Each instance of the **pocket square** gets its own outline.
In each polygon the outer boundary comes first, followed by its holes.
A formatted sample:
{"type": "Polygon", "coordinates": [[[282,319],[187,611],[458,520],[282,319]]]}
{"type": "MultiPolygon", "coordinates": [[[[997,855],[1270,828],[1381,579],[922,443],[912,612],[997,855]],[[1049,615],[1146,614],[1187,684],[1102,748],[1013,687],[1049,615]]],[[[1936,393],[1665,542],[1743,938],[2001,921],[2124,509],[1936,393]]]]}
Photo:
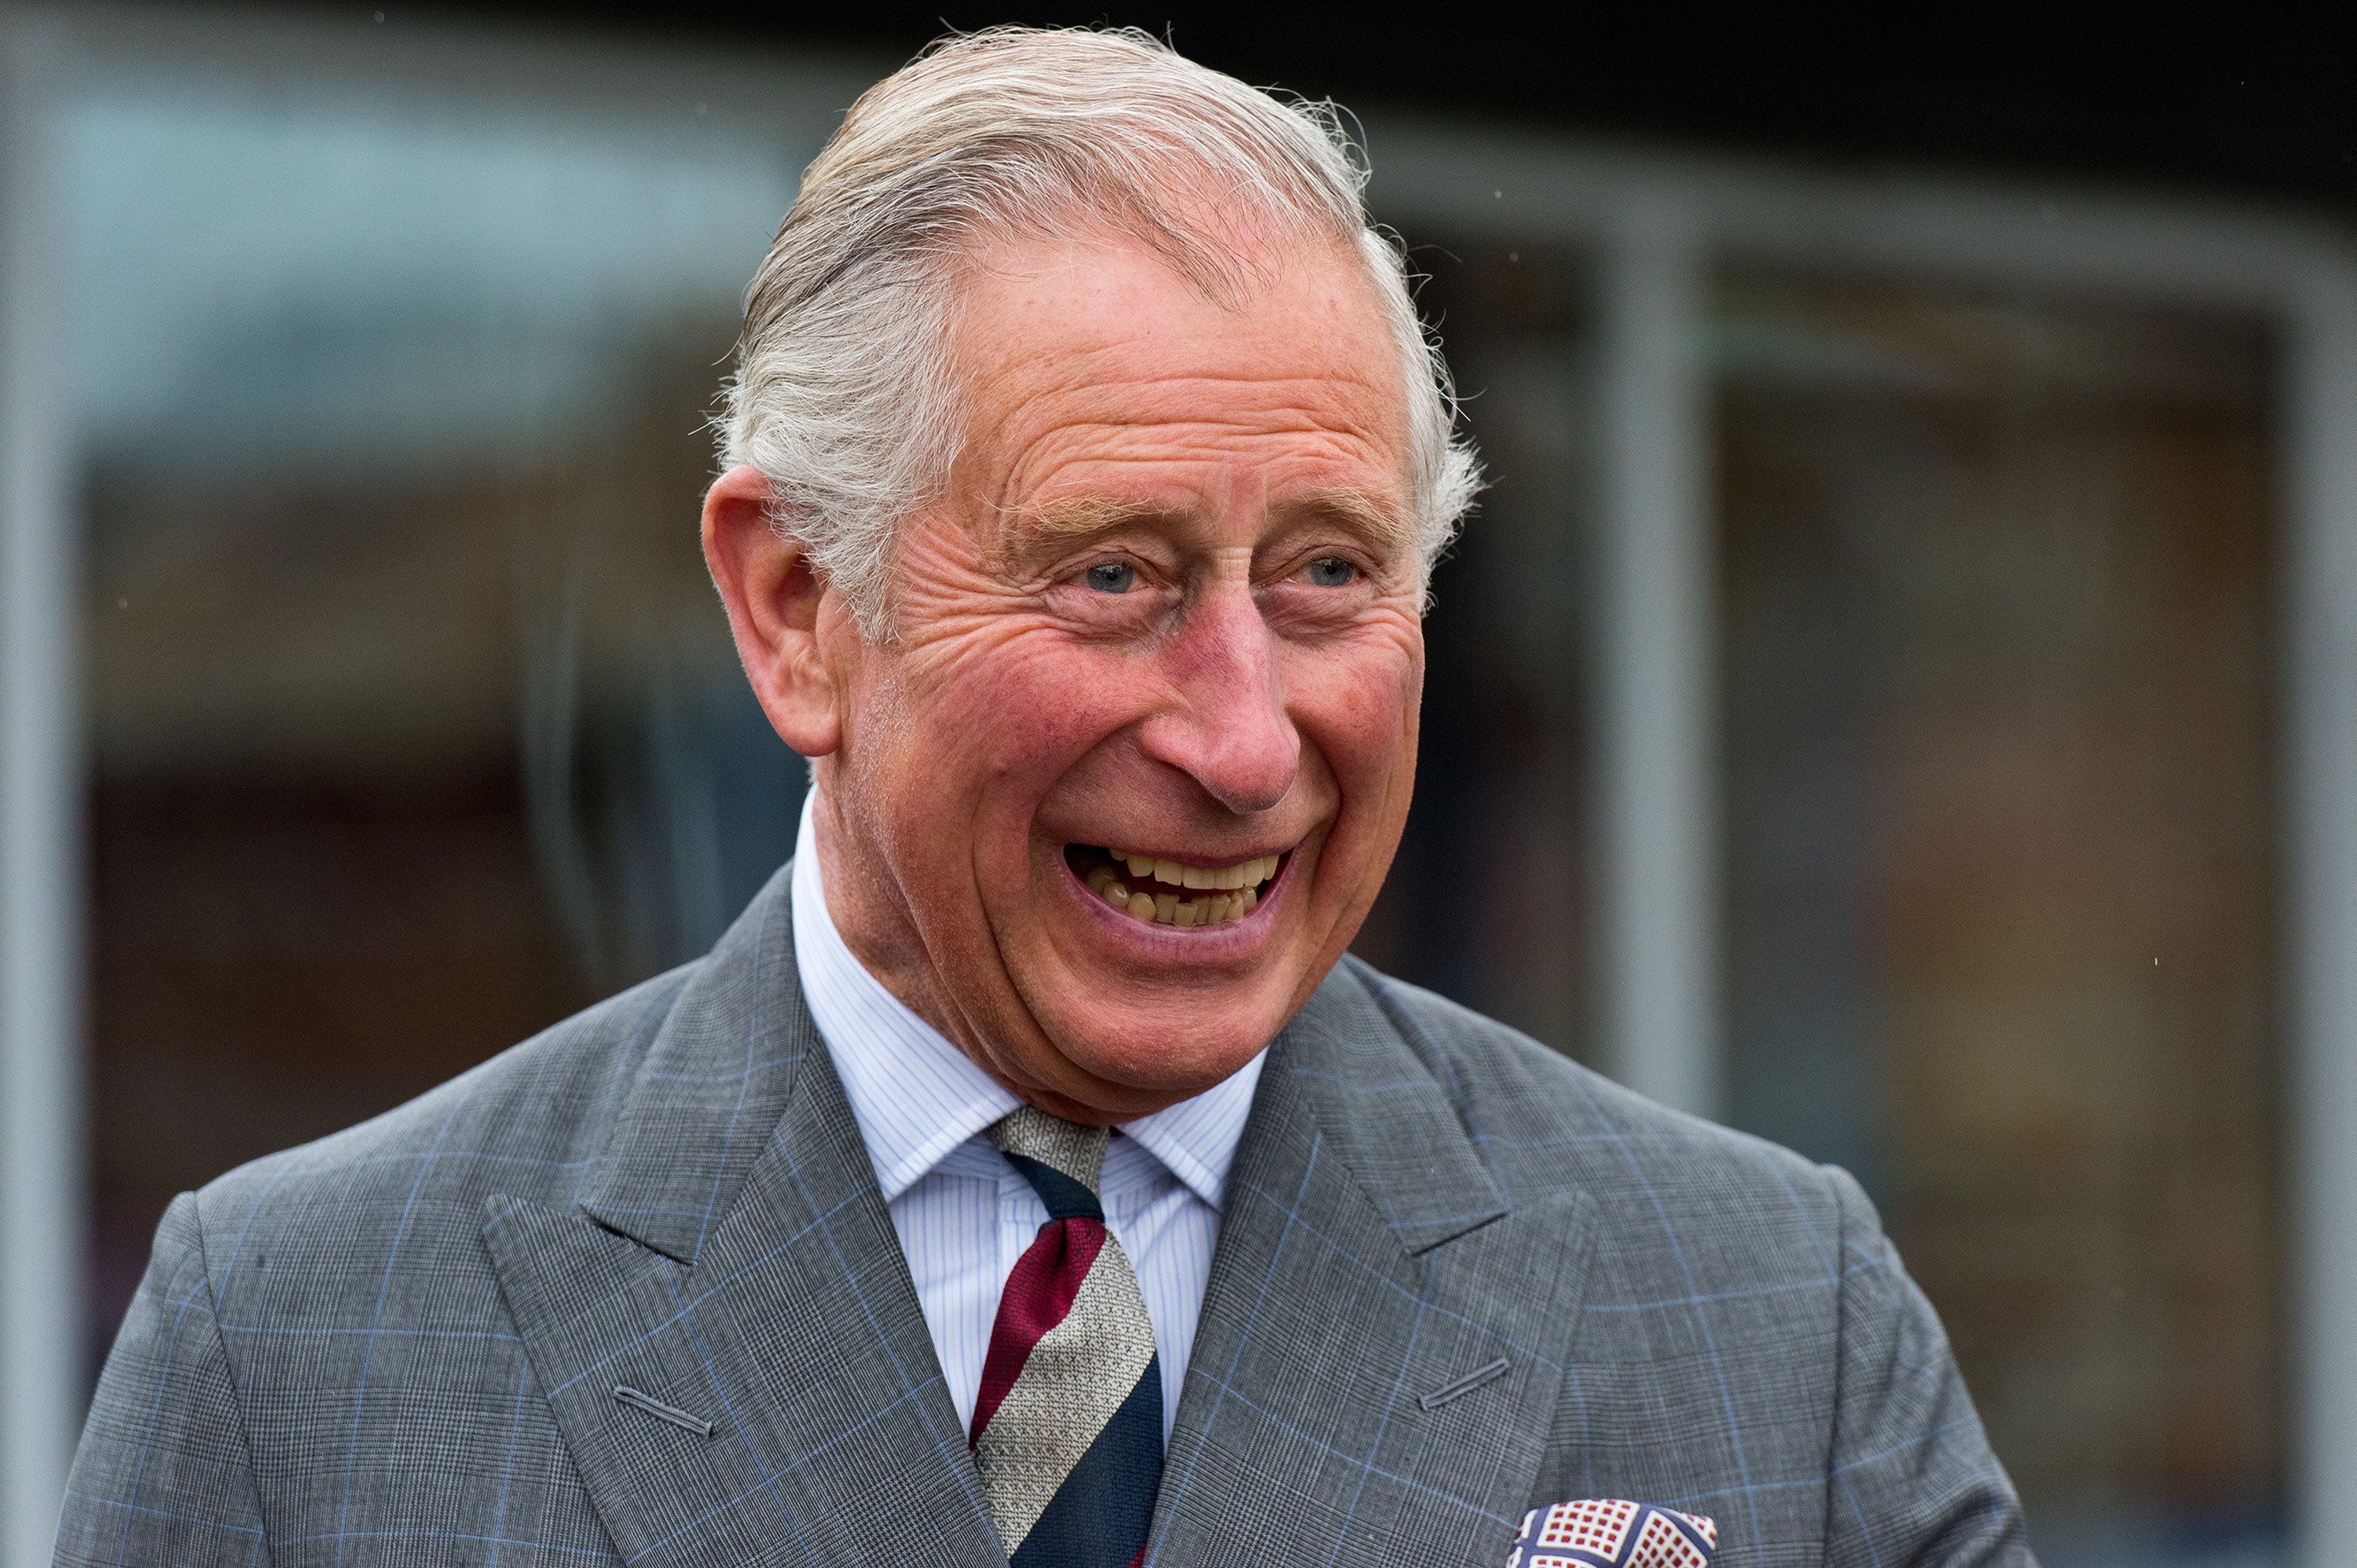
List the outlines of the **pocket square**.
{"type": "Polygon", "coordinates": [[[1610,1498],[1571,1499],[1527,1513],[1505,1568],[1708,1568],[1716,1549],[1716,1525],[1713,1520],[1646,1504],[1610,1498]]]}

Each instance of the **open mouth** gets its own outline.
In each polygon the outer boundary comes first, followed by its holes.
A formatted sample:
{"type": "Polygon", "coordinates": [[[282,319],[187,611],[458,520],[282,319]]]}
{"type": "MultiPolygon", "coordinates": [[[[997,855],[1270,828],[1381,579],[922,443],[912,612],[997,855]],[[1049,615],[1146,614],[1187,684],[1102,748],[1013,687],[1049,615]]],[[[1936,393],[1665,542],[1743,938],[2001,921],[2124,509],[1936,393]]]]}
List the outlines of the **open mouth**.
{"type": "Polygon", "coordinates": [[[1273,854],[1221,865],[1197,865],[1134,854],[1116,848],[1072,844],[1066,847],[1067,863],[1088,888],[1108,905],[1143,922],[1187,928],[1213,926],[1243,919],[1257,906],[1278,870],[1283,855],[1273,854]]]}

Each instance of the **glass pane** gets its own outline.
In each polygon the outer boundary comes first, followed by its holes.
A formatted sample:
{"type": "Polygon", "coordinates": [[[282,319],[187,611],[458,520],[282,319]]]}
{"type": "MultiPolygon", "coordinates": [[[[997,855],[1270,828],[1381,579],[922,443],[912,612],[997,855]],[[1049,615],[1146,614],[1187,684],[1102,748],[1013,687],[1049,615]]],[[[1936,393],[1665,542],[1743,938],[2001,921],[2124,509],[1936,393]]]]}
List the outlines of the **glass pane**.
{"type": "Polygon", "coordinates": [[[1357,947],[1372,962],[1522,1028],[1558,1048],[1588,1058],[1594,1027],[1587,970],[1592,919],[1586,826],[1589,619],[1584,565],[1592,492],[1593,357],[1587,268],[1579,253],[1556,245],[1482,242],[1420,247],[1415,263],[1430,272],[1419,302],[1440,328],[1491,481],[1458,546],[1435,575],[1415,802],[1391,879],[1357,947]]]}
{"type": "Polygon", "coordinates": [[[2268,342],[2250,321],[2080,300],[1989,296],[1918,284],[1738,270],[1716,302],[1722,533],[1729,1002],[1734,1112],[1741,1124],[1858,1173],[1948,1326],[1995,1442],[2030,1502],[2034,1535],[2048,1563],[2267,1561],[2282,1464],[2280,1172],[2275,1152],[2278,1060],[2270,956],[2268,342]]]}
{"type": "Polygon", "coordinates": [[[807,142],[724,129],[695,102],[618,112],[448,98],[393,80],[268,91],[194,72],[93,76],[76,90],[67,138],[79,431],[89,541],[88,661],[94,778],[94,1150],[101,1281],[92,1331],[110,1338],[165,1202],[235,1163],[382,1111],[626,983],[701,950],[786,853],[802,773],[750,703],[696,548],[696,501],[712,463],[705,429],[747,281],[832,108],[813,102],[807,142]]]}

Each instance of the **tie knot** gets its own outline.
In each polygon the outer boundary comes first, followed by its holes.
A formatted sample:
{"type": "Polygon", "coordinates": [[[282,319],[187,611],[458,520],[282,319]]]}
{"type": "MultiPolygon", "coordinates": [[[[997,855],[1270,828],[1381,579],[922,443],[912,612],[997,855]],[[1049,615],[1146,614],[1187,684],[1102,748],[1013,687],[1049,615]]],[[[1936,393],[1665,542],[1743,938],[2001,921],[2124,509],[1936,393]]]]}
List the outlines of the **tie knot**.
{"type": "Polygon", "coordinates": [[[1111,1130],[1070,1122],[1027,1104],[997,1122],[987,1132],[991,1140],[1034,1187],[1054,1219],[1079,1217],[1103,1219],[1098,1189],[1111,1130]]]}

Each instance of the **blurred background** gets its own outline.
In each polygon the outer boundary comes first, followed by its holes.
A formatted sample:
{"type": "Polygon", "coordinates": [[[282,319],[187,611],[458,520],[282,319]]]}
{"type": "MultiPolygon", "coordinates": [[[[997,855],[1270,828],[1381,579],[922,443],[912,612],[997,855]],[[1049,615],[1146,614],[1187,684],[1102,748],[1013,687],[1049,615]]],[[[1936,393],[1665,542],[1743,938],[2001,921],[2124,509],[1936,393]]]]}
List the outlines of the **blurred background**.
{"type": "MultiPolygon", "coordinates": [[[[1941,1313],[2050,1568],[2323,1566],[2357,1552],[2356,1191],[2357,814],[2357,128],[2346,20],[2146,12],[2132,25],[2068,9],[1889,32],[1800,20],[1352,20],[1216,9],[1114,12],[1246,79],[1345,99],[1365,126],[1375,209],[1411,245],[1495,486],[1436,586],[1425,753],[1408,841],[1361,950],[1641,1088],[1854,1170],[1941,1313]]],[[[943,27],[933,7],[365,5],[0,9],[0,1434],[5,1563],[43,1562],[63,1452],[168,1198],[233,1165],[384,1110],[616,988],[700,952],[787,852],[804,777],[746,693],[694,543],[710,415],[743,288],[807,161],[854,95],[943,27]]]]}

